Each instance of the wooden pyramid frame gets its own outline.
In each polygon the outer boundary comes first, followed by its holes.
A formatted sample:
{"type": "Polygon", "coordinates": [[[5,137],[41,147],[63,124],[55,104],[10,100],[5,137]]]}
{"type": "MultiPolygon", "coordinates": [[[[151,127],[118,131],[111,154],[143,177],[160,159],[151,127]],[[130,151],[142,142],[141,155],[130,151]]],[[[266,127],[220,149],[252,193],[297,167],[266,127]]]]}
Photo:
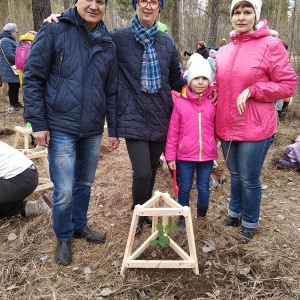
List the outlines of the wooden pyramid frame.
{"type": "Polygon", "coordinates": [[[194,235],[190,208],[186,206],[184,207],[170,197],[169,193],[162,193],[157,190],[152,198],[142,205],[136,205],[134,210],[126,247],[120,274],[123,275],[127,268],[184,268],[186,269],[191,268],[197,276],[199,273],[198,264],[196,251],[194,235]],[[162,217],[162,225],[164,226],[168,224],[168,216],[180,216],[182,215],[185,217],[186,227],[186,232],[188,241],[188,245],[190,254],[186,253],[174,240],[170,238],[170,246],[183,260],[137,260],[136,258],[148,248],[150,241],[156,239],[158,236],[158,231],[156,227],[159,217],[162,217]],[[136,251],[132,253],[133,244],[135,236],[135,232],[137,225],[140,216],[153,216],[152,225],[152,233],[150,236],[136,251]],[[163,203],[163,207],[158,207],[161,201],[163,203]]]}

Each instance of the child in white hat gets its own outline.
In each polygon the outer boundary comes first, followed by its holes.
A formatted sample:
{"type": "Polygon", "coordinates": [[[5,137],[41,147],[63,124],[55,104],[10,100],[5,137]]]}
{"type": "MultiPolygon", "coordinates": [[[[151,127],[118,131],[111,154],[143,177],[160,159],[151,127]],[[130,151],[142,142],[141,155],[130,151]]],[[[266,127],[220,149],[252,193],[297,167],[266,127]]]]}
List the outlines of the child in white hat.
{"type": "MultiPolygon", "coordinates": [[[[209,62],[200,55],[195,52],[190,58],[187,64],[188,72],[187,70],[188,84],[183,89],[181,95],[175,103],[172,114],[168,132],[165,157],[171,170],[176,169],[176,159],[179,166],[179,183],[178,202],[183,206],[189,206],[189,199],[195,171],[197,176],[196,181],[196,185],[198,190],[197,211],[197,217],[205,217],[208,209],[209,199],[209,187],[210,177],[215,159],[217,159],[217,148],[214,133],[214,124],[216,108],[212,103],[214,88],[211,84],[212,71],[209,62]]],[[[180,216],[178,225],[181,232],[185,229],[185,220],[183,216],[180,216]]]]}

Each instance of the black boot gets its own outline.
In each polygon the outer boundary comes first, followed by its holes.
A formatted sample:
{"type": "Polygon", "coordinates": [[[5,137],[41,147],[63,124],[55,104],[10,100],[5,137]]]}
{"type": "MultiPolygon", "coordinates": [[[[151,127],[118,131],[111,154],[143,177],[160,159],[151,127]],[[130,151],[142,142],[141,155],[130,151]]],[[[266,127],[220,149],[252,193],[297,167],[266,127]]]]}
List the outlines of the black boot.
{"type": "Polygon", "coordinates": [[[234,217],[228,216],[223,223],[223,225],[232,227],[236,227],[240,226],[241,221],[240,218],[236,218],[234,217]]]}
{"type": "Polygon", "coordinates": [[[152,217],[150,216],[144,216],[143,219],[144,217],[144,222],[147,226],[149,226],[147,225],[152,226],[152,217]]]}
{"type": "Polygon", "coordinates": [[[152,226],[152,217],[150,216],[142,216],[141,218],[140,216],[138,222],[135,235],[136,237],[140,236],[143,229],[144,224],[146,224],[146,226],[152,226]]]}
{"type": "Polygon", "coordinates": [[[138,237],[141,235],[143,228],[144,220],[143,218],[145,217],[139,217],[138,222],[136,229],[135,236],[138,237]]]}
{"type": "Polygon", "coordinates": [[[186,230],[185,217],[183,216],[179,216],[178,227],[178,232],[180,233],[184,233],[186,230]]]}
{"type": "Polygon", "coordinates": [[[207,213],[208,207],[209,206],[205,206],[197,205],[197,218],[201,217],[205,217],[207,213]]]}
{"type": "Polygon", "coordinates": [[[254,228],[249,228],[242,226],[240,230],[240,233],[241,235],[238,240],[239,240],[240,244],[245,244],[249,243],[252,238],[253,240],[253,238],[256,233],[256,229],[254,228]]]}
{"type": "Polygon", "coordinates": [[[69,265],[72,261],[71,240],[67,242],[58,242],[55,252],[55,260],[58,265],[62,265],[65,266],[69,265]]]}

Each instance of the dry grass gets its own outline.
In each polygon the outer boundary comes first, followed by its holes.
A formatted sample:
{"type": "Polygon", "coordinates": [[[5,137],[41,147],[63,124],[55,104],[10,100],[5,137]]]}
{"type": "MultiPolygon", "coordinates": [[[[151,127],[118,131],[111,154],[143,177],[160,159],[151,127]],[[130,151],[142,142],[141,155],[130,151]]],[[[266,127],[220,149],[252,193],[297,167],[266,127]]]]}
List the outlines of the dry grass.
{"type": "MultiPolygon", "coordinates": [[[[237,229],[222,227],[221,222],[226,215],[229,195],[229,182],[211,191],[211,202],[207,219],[204,223],[197,219],[193,221],[200,273],[197,277],[191,270],[143,269],[129,269],[123,277],[119,274],[131,219],[131,169],[124,141],[122,141],[118,150],[113,153],[107,151],[107,138],[104,139],[89,209],[89,226],[107,232],[108,238],[104,245],[93,245],[81,240],[74,240],[72,246],[74,253],[72,265],[65,267],[57,266],[53,260],[53,252],[56,242],[50,217],[40,216],[29,218],[16,217],[10,220],[0,220],[0,299],[40,299],[66,299],[70,300],[99,299],[104,288],[108,288],[113,292],[105,299],[242,299],[246,300],[263,299],[281,300],[300,299],[299,275],[300,271],[300,237],[300,205],[299,173],[275,170],[269,165],[273,156],[279,156],[292,139],[299,135],[300,121],[299,105],[295,99],[294,107],[290,110],[286,121],[280,124],[278,132],[266,159],[262,174],[262,182],[269,187],[263,193],[260,227],[256,238],[249,245],[239,245],[235,238],[238,234],[237,229]],[[206,239],[214,240],[218,249],[206,254],[201,250],[206,239]],[[18,238],[13,241],[8,241],[9,233],[15,233],[18,238]],[[42,262],[41,258],[48,256],[52,262],[42,262]],[[83,272],[87,266],[93,272],[87,275],[83,272]],[[239,274],[241,270],[249,270],[247,275],[239,274]]],[[[4,126],[13,131],[14,125],[23,125],[22,112],[9,115],[3,112],[7,103],[0,89],[0,139],[12,144],[14,135],[4,130],[4,126]]],[[[172,194],[172,179],[167,170],[160,168],[158,172],[155,189],[172,194]]],[[[221,154],[216,175],[228,175],[221,154]]],[[[170,249],[162,250],[156,249],[157,255],[169,259],[174,256],[170,249]]],[[[192,190],[191,199],[192,214],[195,215],[196,191],[192,190]]],[[[188,245],[185,236],[174,236],[184,249],[188,245]]],[[[135,240],[135,247],[148,236],[150,229],[146,229],[140,238],[135,240]]],[[[148,249],[142,256],[149,259],[154,255],[152,249],[148,249]]],[[[34,194],[30,198],[38,198],[41,194],[34,194]]]]}

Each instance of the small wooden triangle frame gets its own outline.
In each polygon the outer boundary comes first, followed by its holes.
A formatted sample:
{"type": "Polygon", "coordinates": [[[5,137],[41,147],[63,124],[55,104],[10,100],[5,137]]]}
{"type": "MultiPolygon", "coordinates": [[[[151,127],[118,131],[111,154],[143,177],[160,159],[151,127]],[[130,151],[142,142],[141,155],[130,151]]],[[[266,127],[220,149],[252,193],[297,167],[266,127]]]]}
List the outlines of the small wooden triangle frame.
{"type": "Polygon", "coordinates": [[[16,135],[14,139],[13,146],[15,149],[17,146],[18,142],[21,132],[24,136],[24,149],[17,149],[30,159],[41,158],[43,162],[46,172],[49,178],[43,178],[39,178],[39,184],[35,190],[34,192],[54,187],[53,186],[53,184],[50,179],[49,167],[48,158],[48,154],[46,148],[37,146],[36,148],[29,149],[29,139],[31,132],[32,134],[32,129],[27,127],[15,126],[16,135]]]}
{"type": "Polygon", "coordinates": [[[169,193],[162,193],[157,190],[152,198],[142,205],[136,205],[134,210],[123,261],[121,269],[121,276],[129,268],[182,268],[186,269],[191,268],[197,276],[199,273],[197,258],[194,235],[190,208],[186,206],[184,207],[170,197],[169,193]],[[162,217],[162,225],[165,226],[168,224],[168,216],[180,216],[182,215],[185,217],[187,238],[190,255],[185,252],[174,240],[170,238],[170,246],[183,260],[137,260],[136,258],[148,248],[150,241],[156,239],[158,236],[158,231],[156,227],[159,217],[162,217]],[[152,225],[152,233],[148,239],[132,254],[132,250],[138,218],[142,216],[153,216],[152,225]],[[159,207],[160,202],[163,202],[163,207],[159,207]]]}

